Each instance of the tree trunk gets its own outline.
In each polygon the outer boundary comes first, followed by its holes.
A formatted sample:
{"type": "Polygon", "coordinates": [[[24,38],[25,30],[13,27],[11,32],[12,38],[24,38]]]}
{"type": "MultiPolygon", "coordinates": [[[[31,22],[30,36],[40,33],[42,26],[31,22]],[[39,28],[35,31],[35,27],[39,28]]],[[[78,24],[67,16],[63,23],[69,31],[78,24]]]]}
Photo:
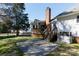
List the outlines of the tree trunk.
{"type": "Polygon", "coordinates": [[[19,30],[17,28],[16,32],[16,36],[19,36],[19,30]]]}

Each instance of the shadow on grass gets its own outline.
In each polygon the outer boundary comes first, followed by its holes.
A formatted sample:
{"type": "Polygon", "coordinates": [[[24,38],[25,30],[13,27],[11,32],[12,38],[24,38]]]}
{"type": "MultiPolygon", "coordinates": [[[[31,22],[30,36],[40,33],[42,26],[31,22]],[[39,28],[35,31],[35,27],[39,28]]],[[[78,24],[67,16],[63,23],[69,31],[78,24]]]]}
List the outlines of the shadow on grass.
{"type": "Polygon", "coordinates": [[[23,56],[23,53],[18,47],[15,43],[12,44],[0,47],[0,56],[23,56]]]}
{"type": "Polygon", "coordinates": [[[79,56],[79,45],[77,44],[71,44],[69,45],[59,46],[59,48],[54,51],[53,51],[46,56],[79,56]]]}
{"type": "Polygon", "coordinates": [[[11,36],[0,36],[0,40],[8,38],[13,38],[18,36],[13,35],[11,36]]]}

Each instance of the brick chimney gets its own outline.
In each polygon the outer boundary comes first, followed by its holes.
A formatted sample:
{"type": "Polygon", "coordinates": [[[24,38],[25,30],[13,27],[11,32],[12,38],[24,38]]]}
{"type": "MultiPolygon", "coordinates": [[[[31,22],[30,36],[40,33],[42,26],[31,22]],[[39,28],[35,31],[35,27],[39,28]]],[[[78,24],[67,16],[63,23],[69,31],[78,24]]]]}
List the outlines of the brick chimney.
{"type": "Polygon", "coordinates": [[[50,22],[51,18],[51,8],[47,7],[45,11],[45,17],[46,25],[48,29],[48,31],[51,31],[51,26],[50,22]],[[49,24],[50,24],[50,25],[49,26],[49,24]]]}

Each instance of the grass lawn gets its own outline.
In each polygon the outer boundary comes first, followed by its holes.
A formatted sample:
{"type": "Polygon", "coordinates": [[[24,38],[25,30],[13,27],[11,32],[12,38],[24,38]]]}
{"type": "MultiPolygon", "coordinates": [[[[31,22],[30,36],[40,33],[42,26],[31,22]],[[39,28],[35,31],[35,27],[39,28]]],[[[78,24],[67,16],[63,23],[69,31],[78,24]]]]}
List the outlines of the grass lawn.
{"type": "Polygon", "coordinates": [[[49,53],[48,56],[79,56],[79,44],[63,44],[65,45],[60,45],[57,49],[52,52],[49,53]]]}
{"type": "Polygon", "coordinates": [[[0,46],[5,44],[17,42],[22,41],[31,40],[36,39],[38,38],[34,38],[30,36],[26,37],[28,36],[17,36],[19,37],[13,36],[0,36],[0,46]]]}
{"type": "MultiPolygon", "coordinates": [[[[31,37],[23,36],[17,36],[19,37],[13,36],[0,36],[0,57],[1,55],[4,56],[8,56],[15,55],[13,56],[18,55],[20,56],[21,55],[22,57],[23,53],[18,47],[16,44],[16,42],[23,41],[31,40],[36,39],[38,38],[34,38],[30,36],[31,37]]],[[[79,56],[79,44],[60,44],[58,48],[48,54],[47,56],[79,56]]]]}
{"type": "Polygon", "coordinates": [[[38,38],[34,38],[30,36],[31,37],[23,36],[17,36],[19,37],[13,36],[0,36],[0,55],[4,56],[5,55],[9,55],[7,56],[12,55],[23,55],[23,52],[17,47],[16,42],[23,41],[31,40],[36,39],[38,38]]]}

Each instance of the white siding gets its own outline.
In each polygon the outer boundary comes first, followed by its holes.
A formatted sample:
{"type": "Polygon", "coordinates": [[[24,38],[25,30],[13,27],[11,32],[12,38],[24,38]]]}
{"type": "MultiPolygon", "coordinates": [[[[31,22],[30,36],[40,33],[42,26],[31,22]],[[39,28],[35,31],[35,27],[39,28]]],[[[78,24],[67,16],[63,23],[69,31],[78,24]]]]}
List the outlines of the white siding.
{"type": "Polygon", "coordinates": [[[72,32],[73,36],[79,36],[79,23],[77,23],[77,15],[70,15],[72,16],[63,17],[56,19],[58,20],[57,25],[58,31],[59,31],[72,32]]]}

